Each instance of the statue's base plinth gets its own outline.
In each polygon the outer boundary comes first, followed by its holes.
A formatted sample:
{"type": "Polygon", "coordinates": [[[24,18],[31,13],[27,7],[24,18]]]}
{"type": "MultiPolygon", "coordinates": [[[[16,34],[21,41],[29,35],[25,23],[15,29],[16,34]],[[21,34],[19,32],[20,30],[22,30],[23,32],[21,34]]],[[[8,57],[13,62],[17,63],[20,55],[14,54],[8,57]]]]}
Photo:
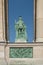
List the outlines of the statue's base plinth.
{"type": "Polygon", "coordinates": [[[15,42],[28,42],[26,40],[22,39],[19,39],[15,40],[15,42]]]}

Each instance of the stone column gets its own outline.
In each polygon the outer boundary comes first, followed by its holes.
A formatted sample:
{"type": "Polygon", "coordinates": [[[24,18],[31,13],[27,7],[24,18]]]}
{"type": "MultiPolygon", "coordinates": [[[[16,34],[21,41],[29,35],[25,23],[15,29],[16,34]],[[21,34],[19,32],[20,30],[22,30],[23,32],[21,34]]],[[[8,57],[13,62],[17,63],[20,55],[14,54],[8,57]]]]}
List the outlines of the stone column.
{"type": "Polygon", "coordinates": [[[4,42],[5,42],[5,16],[4,11],[5,13],[4,8],[4,0],[0,0],[0,65],[6,65],[5,58],[5,43],[1,43],[4,42]]]}
{"type": "Polygon", "coordinates": [[[36,13],[36,42],[43,42],[43,0],[37,0],[36,13]]]}
{"type": "Polygon", "coordinates": [[[4,0],[0,0],[0,41],[5,41],[5,21],[4,10],[4,0]]]}

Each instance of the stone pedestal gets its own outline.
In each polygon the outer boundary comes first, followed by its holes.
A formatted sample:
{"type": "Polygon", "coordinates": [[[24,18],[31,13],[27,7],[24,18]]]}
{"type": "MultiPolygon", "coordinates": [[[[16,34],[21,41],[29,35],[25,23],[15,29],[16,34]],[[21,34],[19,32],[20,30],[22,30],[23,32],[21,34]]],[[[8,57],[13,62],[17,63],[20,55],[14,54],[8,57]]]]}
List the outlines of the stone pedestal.
{"type": "Polygon", "coordinates": [[[36,44],[36,43],[30,44],[28,43],[28,44],[26,43],[26,44],[17,44],[16,42],[15,44],[9,44],[6,46],[6,59],[8,63],[8,65],[42,65],[43,64],[43,52],[42,51],[43,51],[43,44],[42,43],[38,43],[36,44]],[[21,54],[23,54],[22,57],[21,54]],[[12,49],[11,48],[12,48],[12,49]],[[19,49],[18,49],[19,48],[19,49]],[[30,49],[30,50],[29,49],[30,49]],[[25,53],[25,54],[24,54],[25,53]],[[12,55],[11,54],[12,54],[12,55]],[[24,55],[24,56],[23,56],[24,55]]]}

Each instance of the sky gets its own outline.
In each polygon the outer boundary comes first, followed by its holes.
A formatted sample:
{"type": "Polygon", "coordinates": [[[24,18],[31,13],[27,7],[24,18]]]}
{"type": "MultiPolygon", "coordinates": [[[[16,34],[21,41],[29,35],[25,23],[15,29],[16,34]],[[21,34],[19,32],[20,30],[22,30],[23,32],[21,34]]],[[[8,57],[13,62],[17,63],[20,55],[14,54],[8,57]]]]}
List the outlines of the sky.
{"type": "Polygon", "coordinates": [[[15,42],[16,33],[14,32],[16,32],[15,29],[15,20],[18,21],[19,16],[22,16],[24,23],[26,26],[26,30],[27,34],[28,42],[33,42],[34,36],[34,0],[8,0],[8,40],[11,42],[15,42]]]}

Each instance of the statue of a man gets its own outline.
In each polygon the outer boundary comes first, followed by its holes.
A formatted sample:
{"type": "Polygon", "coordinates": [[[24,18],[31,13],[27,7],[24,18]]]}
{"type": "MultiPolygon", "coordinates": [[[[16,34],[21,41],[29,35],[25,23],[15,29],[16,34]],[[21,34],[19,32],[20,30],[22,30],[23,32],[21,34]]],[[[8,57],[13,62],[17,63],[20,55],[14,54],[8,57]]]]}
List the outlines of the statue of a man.
{"type": "Polygon", "coordinates": [[[16,39],[22,39],[26,40],[27,37],[26,34],[27,36],[26,31],[26,26],[25,26],[21,16],[20,15],[18,22],[17,21],[15,25],[16,33],[16,39]]]}

